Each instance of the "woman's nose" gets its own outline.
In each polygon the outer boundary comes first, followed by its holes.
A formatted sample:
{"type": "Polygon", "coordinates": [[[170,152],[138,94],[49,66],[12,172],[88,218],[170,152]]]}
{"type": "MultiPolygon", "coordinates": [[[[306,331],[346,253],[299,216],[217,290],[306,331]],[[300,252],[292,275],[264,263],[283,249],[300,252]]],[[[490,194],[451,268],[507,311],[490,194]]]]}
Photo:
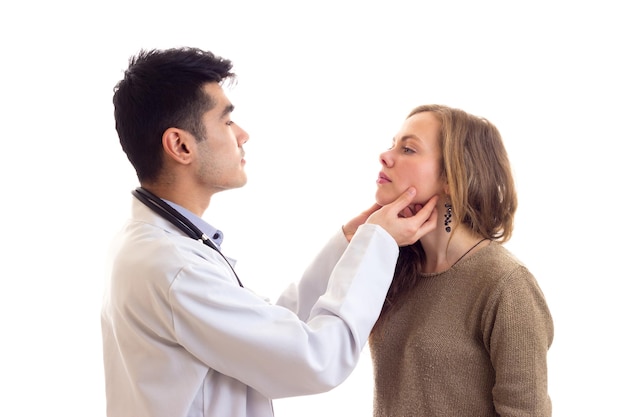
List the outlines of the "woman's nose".
{"type": "Polygon", "coordinates": [[[391,158],[389,154],[389,151],[384,151],[386,152],[381,153],[379,158],[382,165],[386,167],[389,167],[391,164],[392,163],[391,158]]]}

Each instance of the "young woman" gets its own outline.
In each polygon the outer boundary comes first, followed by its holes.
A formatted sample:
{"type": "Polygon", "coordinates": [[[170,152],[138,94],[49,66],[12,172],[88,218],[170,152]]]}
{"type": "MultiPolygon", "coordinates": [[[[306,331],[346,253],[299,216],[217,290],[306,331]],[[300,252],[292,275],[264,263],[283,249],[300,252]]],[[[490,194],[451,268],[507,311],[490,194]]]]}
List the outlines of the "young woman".
{"type": "Polygon", "coordinates": [[[393,280],[381,315],[369,339],[375,377],[374,416],[405,416],[420,417],[551,416],[551,403],[547,390],[547,352],[553,338],[553,322],[543,294],[531,272],[501,244],[511,238],[517,199],[510,164],[498,130],[488,121],[460,110],[439,105],[424,105],[412,111],[393,140],[393,146],[380,156],[382,167],[378,180],[377,203],[388,204],[410,185],[416,188],[416,209],[437,194],[438,226],[413,245],[402,248],[393,280]]]}

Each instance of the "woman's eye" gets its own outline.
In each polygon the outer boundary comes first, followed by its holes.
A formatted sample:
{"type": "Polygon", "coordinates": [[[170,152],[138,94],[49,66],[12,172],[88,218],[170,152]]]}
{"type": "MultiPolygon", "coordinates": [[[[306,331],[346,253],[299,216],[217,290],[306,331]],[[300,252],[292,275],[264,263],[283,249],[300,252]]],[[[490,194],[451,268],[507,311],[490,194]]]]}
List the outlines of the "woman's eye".
{"type": "Polygon", "coordinates": [[[412,149],[407,147],[403,147],[402,150],[403,153],[414,153],[416,152],[412,149]]]}

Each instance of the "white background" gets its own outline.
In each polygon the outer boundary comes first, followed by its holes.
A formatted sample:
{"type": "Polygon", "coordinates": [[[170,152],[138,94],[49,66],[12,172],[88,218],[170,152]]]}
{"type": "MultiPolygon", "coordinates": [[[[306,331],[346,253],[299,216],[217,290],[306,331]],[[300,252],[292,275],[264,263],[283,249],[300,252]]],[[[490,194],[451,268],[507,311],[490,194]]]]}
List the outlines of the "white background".
{"type": "MultiPolygon", "coordinates": [[[[251,134],[247,150],[249,185],[215,197],[204,218],[226,232],[225,253],[239,260],[238,271],[246,285],[272,298],[302,271],[322,243],[344,222],[373,202],[379,153],[387,148],[408,111],[420,104],[441,102],[488,118],[500,128],[514,166],[520,201],[514,237],[508,246],[531,268],[543,289],[555,318],[555,339],[549,354],[549,382],[555,416],[626,416],[623,395],[626,390],[624,273],[624,133],[626,83],[624,14],[618,1],[384,1],[146,1],[41,1],[4,3],[0,31],[2,180],[3,283],[0,295],[0,384],[0,416],[105,416],[99,316],[105,252],[111,237],[127,215],[131,190],[138,184],[117,142],[112,113],[112,90],[132,54],[143,48],[189,45],[209,49],[234,61],[239,83],[229,94],[237,108],[232,117],[251,134]]],[[[327,394],[275,401],[276,416],[368,416],[371,412],[371,369],[367,349],[358,368],[343,385],[327,394]]]]}

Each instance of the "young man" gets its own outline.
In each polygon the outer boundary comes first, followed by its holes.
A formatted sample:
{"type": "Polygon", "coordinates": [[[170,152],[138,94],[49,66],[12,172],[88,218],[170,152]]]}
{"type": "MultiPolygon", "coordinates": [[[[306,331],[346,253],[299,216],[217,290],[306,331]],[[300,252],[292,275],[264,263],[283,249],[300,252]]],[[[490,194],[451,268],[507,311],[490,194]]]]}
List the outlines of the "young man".
{"type": "Polygon", "coordinates": [[[113,96],[116,126],[122,147],[135,169],[141,187],[134,191],[131,217],[113,244],[109,275],[102,312],[103,343],[108,417],[273,416],[271,399],[324,392],[340,384],[353,369],[379,312],[392,278],[400,246],[411,244],[435,227],[434,200],[417,212],[410,206],[413,188],[385,208],[375,205],[346,224],[323,249],[297,285],[291,286],[274,306],[243,287],[231,265],[220,252],[221,232],[201,219],[215,192],[243,186],[246,182],[243,146],[249,135],[230,118],[234,108],[221,87],[225,81],[234,79],[231,62],[199,49],[181,48],[140,52],[131,61],[113,96]]]}

